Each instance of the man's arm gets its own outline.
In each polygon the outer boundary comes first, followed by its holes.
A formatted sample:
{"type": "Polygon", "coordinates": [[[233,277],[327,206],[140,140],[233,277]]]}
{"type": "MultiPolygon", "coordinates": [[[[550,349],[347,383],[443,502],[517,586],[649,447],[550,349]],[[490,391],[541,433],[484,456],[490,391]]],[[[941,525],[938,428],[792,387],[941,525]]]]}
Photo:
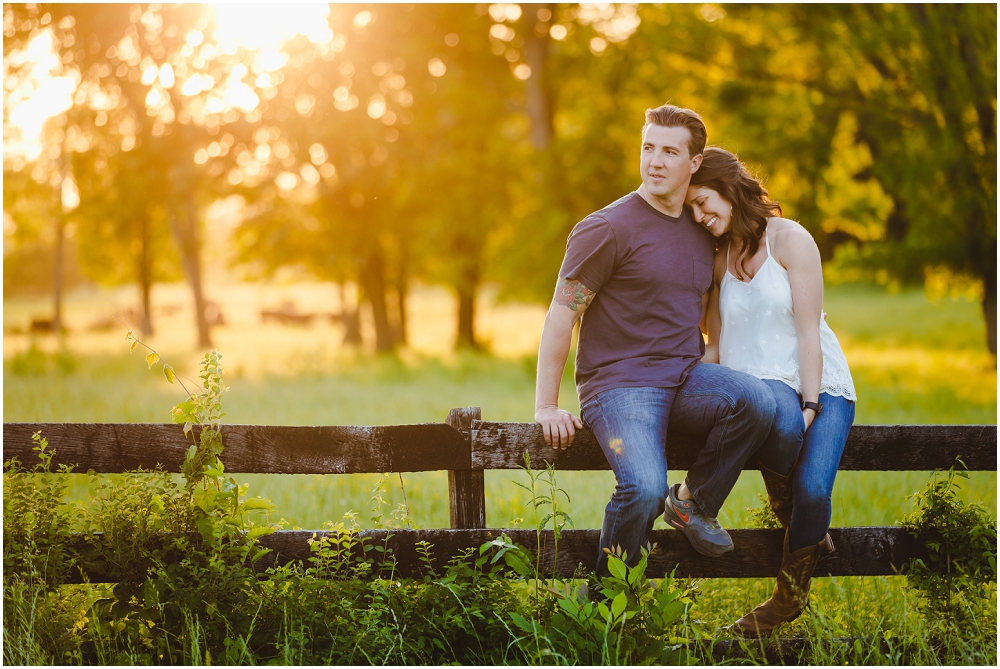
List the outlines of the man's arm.
{"type": "Polygon", "coordinates": [[[572,444],[576,429],[584,427],[579,418],[558,407],[559,388],[570,347],[573,329],[596,294],[578,281],[571,279],[560,279],[545,319],[539,348],[536,387],[535,419],[542,427],[546,443],[556,448],[564,449],[572,444]]]}

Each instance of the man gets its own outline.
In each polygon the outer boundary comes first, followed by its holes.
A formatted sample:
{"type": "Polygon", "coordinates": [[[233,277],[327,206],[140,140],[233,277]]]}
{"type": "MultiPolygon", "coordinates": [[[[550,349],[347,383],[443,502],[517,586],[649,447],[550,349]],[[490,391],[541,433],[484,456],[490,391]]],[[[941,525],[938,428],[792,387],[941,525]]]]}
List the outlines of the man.
{"type": "Polygon", "coordinates": [[[707,134],[701,117],[691,110],[666,105],[647,111],[642,136],[639,189],[583,219],[570,234],[555,294],[545,319],[538,357],[535,416],[550,446],[566,449],[583,422],[558,406],[558,389],[576,322],[581,321],[575,376],[584,420],[594,433],[618,481],[604,516],[597,572],[607,574],[606,549],[626,551],[628,564],[637,562],[658,514],[684,533],[697,552],[716,557],[732,550],[732,540],[715,519],[747,460],[767,437],[776,410],[772,393],[759,379],[715,364],[700,363],[706,349],[699,326],[712,280],[714,241],[682,205],[692,175],[700,165],[707,134]],[[665,446],[668,429],[707,437],[683,483],[668,488],[665,446]]]}

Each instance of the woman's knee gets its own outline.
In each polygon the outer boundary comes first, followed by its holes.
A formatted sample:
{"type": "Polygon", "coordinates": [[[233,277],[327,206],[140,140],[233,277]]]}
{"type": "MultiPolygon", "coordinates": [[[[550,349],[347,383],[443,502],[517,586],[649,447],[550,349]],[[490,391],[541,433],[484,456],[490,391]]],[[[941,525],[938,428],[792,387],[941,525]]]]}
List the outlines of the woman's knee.
{"type": "Polygon", "coordinates": [[[829,509],[831,505],[832,491],[824,486],[803,484],[797,480],[794,486],[794,506],[800,507],[804,510],[825,511],[829,509]]]}

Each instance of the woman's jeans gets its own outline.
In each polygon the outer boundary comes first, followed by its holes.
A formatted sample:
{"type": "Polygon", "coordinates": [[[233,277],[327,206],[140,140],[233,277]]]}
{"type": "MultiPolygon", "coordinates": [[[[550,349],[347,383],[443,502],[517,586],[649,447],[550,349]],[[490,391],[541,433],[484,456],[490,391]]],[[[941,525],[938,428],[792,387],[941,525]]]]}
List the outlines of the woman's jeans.
{"type": "Polygon", "coordinates": [[[792,483],[793,498],[792,515],[789,531],[789,551],[793,552],[807,546],[817,544],[828,532],[831,516],[831,501],[833,488],[840,461],[855,415],[855,402],[821,392],[820,399],[823,409],[805,432],[800,395],[788,385],[778,380],[764,379],[764,383],[771,389],[777,405],[775,420],[770,433],[758,452],[758,457],[764,466],[781,475],[793,474],[792,483]]]}
{"type": "Polygon", "coordinates": [[[606,510],[602,527],[597,569],[599,575],[607,574],[607,557],[602,549],[622,547],[627,553],[627,562],[633,566],[640,557],[640,548],[646,546],[654,521],[663,511],[668,488],[665,447],[668,430],[704,437],[706,441],[688,472],[686,481],[694,499],[703,513],[715,517],[738,478],[746,460],[755,453],[770,431],[775,411],[774,399],[768,387],[755,377],[715,364],[698,363],[689,373],[683,384],[677,388],[632,387],[615,388],[598,394],[584,403],[581,414],[600,444],[616,477],[617,485],[606,510]]]}

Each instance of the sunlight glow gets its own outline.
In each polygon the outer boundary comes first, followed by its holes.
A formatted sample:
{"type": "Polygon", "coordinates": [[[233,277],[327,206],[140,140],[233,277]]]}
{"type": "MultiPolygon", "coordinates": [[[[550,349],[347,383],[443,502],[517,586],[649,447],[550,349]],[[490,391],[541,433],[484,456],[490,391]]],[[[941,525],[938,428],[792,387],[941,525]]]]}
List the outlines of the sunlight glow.
{"type": "Polygon", "coordinates": [[[45,121],[71,108],[79,80],[70,76],[57,76],[63,70],[54,49],[52,30],[47,28],[30,41],[23,51],[10,54],[5,60],[5,95],[4,104],[8,113],[4,128],[4,158],[20,157],[30,162],[38,158],[42,149],[40,139],[45,121]],[[17,77],[8,77],[10,67],[27,67],[17,77]]]}
{"type": "Polygon", "coordinates": [[[300,34],[305,36],[314,44],[328,43],[334,38],[328,24],[329,6],[325,4],[247,4],[243,3],[225,4],[220,3],[211,5],[217,25],[213,38],[223,52],[234,54],[238,45],[251,50],[277,50],[282,43],[300,34]]]}

